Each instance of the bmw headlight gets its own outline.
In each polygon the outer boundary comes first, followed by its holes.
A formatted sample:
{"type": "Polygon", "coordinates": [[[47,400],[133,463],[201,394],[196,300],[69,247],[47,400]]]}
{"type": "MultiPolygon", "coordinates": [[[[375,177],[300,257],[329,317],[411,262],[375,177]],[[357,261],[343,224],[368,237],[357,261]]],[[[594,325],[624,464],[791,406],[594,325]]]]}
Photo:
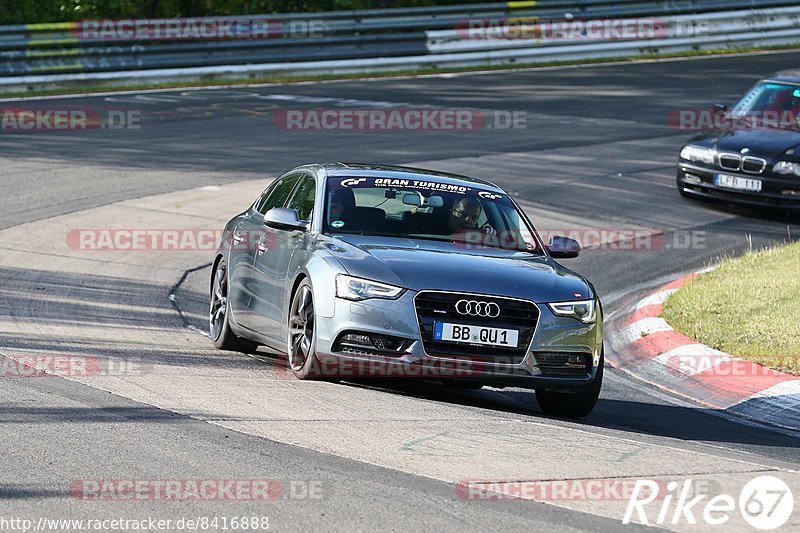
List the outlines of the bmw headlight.
{"type": "Polygon", "coordinates": [[[582,301],[578,301],[558,303],[549,303],[548,305],[554,314],[561,316],[568,316],[577,319],[584,323],[594,323],[596,320],[596,306],[594,300],[586,300],[582,301]]]}
{"type": "Polygon", "coordinates": [[[778,174],[785,175],[793,174],[800,177],[800,163],[793,162],[787,161],[778,161],[773,167],[773,172],[778,174]]]}
{"type": "Polygon", "coordinates": [[[336,293],[337,297],[357,301],[373,298],[390,299],[396,299],[402,295],[405,289],[398,287],[374,281],[342,274],[338,274],[336,280],[336,293]]]}
{"type": "Polygon", "coordinates": [[[715,154],[714,150],[691,145],[685,145],[680,153],[680,158],[686,160],[713,166],[715,154]]]}

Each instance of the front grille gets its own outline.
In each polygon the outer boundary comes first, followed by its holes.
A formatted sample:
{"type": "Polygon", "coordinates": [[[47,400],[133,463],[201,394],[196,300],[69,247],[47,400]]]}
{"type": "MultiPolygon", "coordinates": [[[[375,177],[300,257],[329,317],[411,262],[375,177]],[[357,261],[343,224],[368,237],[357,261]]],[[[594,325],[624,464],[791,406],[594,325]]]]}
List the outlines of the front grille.
{"type": "Polygon", "coordinates": [[[539,369],[543,375],[583,375],[589,373],[592,359],[591,354],[582,353],[560,352],[534,352],[532,355],[532,361],[539,369]],[[569,363],[570,356],[581,356],[585,359],[585,364],[569,363]]]}
{"type": "Polygon", "coordinates": [[[588,370],[584,368],[574,367],[565,367],[561,368],[541,368],[542,374],[546,376],[551,375],[584,375],[588,373],[588,370]]]}
{"type": "Polygon", "coordinates": [[[753,157],[744,157],[742,160],[742,170],[749,173],[754,173],[758,174],[762,173],[766,166],[766,162],[764,159],[753,157]]]}
{"type": "Polygon", "coordinates": [[[458,359],[466,359],[475,361],[499,364],[520,364],[524,358],[533,336],[539,317],[539,309],[531,302],[498,297],[471,294],[427,292],[423,291],[414,298],[424,351],[429,355],[458,359]],[[509,348],[434,340],[434,324],[437,321],[463,325],[482,326],[519,330],[518,348],[509,348]],[[499,308],[499,315],[494,318],[483,318],[459,314],[456,310],[456,303],[463,299],[496,304],[499,308]]]}
{"type": "Polygon", "coordinates": [[[537,365],[542,366],[555,366],[559,367],[566,364],[570,355],[569,353],[547,352],[538,352],[534,354],[534,358],[537,365]]]}
{"type": "Polygon", "coordinates": [[[737,155],[733,154],[723,154],[719,156],[719,167],[726,170],[739,171],[741,162],[741,157],[737,155]]]}

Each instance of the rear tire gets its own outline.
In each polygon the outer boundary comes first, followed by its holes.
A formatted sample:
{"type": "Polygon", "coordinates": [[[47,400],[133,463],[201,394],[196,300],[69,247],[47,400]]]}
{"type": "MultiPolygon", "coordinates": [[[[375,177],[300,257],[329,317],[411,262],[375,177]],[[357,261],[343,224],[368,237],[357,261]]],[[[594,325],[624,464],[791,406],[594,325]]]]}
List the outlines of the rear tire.
{"type": "Polygon", "coordinates": [[[542,390],[535,390],[537,402],[545,414],[558,417],[573,418],[578,418],[586,416],[594,409],[598,400],[603,378],[604,357],[601,357],[594,381],[587,387],[579,393],[565,393],[542,390]]]}
{"type": "Polygon", "coordinates": [[[224,259],[220,259],[213,271],[211,280],[209,322],[209,334],[216,348],[223,350],[247,353],[254,353],[259,345],[254,342],[236,336],[230,328],[230,313],[228,305],[228,280],[226,266],[224,259]]]}

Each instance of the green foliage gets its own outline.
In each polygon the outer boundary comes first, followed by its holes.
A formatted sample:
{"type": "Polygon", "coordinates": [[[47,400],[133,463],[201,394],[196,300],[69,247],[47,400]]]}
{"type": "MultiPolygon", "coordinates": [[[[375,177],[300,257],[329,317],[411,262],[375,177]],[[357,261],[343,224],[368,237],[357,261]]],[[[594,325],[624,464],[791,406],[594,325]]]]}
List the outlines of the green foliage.
{"type": "Polygon", "coordinates": [[[0,0],[0,25],[33,23],[64,22],[85,19],[161,18],[290,13],[400,7],[414,7],[466,3],[481,3],[487,0],[0,0]]]}

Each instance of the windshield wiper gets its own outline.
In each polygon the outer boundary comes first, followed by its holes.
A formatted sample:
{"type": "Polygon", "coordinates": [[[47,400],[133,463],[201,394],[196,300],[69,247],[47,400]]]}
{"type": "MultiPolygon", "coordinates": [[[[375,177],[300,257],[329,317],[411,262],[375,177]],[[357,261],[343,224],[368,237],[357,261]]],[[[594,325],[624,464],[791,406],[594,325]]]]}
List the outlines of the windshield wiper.
{"type": "Polygon", "coordinates": [[[462,240],[455,240],[448,236],[437,237],[432,235],[418,234],[392,234],[364,231],[343,231],[341,230],[334,233],[329,232],[328,235],[335,236],[357,235],[360,236],[371,236],[415,240],[423,240],[437,242],[470,245],[475,249],[493,249],[506,251],[527,253],[533,255],[543,255],[535,249],[530,249],[526,247],[518,246],[505,247],[486,243],[477,244],[462,240]]]}

